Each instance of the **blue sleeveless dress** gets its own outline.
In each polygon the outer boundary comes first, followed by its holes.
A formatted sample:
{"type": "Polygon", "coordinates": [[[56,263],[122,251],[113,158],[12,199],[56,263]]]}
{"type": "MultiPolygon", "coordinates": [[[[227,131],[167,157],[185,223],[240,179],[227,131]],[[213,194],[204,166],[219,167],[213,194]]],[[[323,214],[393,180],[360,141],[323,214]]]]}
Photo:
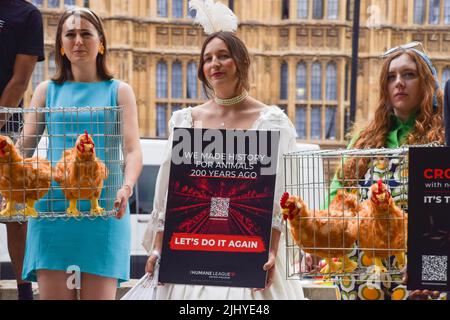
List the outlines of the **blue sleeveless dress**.
{"type": "MultiPolygon", "coordinates": [[[[82,272],[118,279],[119,283],[129,280],[130,266],[130,249],[131,233],[129,208],[121,220],[112,217],[107,219],[100,218],[64,219],[58,218],[53,220],[43,219],[29,219],[26,246],[22,277],[26,280],[36,281],[36,271],[40,269],[67,271],[69,267],[78,269],[82,272]]],[[[114,137],[113,133],[117,131],[116,112],[112,110],[104,111],[76,111],[70,112],[58,112],[46,113],[46,127],[49,135],[47,159],[55,166],[65,150],[74,147],[77,136],[86,131],[93,136],[97,156],[104,161],[109,170],[109,177],[104,182],[104,186],[99,203],[106,210],[112,210],[116,191],[109,187],[115,178],[114,186],[120,185],[123,179],[119,159],[120,142],[118,137],[114,137]]],[[[68,82],[61,84],[49,81],[46,99],[46,108],[69,107],[92,107],[117,106],[117,96],[119,83],[116,79],[92,83],[68,82]]],[[[64,213],[69,204],[57,183],[52,180],[52,190],[36,204],[36,209],[39,213],[52,212],[64,213]]],[[[89,211],[90,205],[88,200],[78,201],[77,206],[80,211],[89,211]]]]}

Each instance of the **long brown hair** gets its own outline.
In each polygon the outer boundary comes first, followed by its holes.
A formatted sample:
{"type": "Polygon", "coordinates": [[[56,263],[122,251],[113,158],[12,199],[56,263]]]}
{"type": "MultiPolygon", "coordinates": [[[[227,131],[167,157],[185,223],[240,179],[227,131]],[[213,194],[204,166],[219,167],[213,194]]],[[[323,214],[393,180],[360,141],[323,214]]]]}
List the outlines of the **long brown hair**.
{"type": "MultiPolygon", "coordinates": [[[[390,115],[393,114],[393,107],[389,104],[388,83],[388,74],[391,61],[406,53],[415,63],[417,67],[419,82],[419,86],[422,90],[420,96],[423,98],[419,102],[415,122],[413,128],[406,138],[404,142],[409,145],[420,144],[424,144],[437,141],[443,145],[444,139],[443,112],[443,93],[441,89],[436,87],[436,80],[425,61],[414,51],[405,49],[389,55],[383,63],[380,75],[379,84],[379,100],[374,119],[369,124],[365,129],[360,132],[354,129],[352,134],[359,136],[353,146],[350,146],[355,149],[376,148],[381,148],[386,146],[386,140],[391,127],[390,115]],[[437,106],[433,106],[434,95],[436,96],[437,106]]],[[[355,178],[359,179],[363,177],[367,171],[370,158],[350,158],[344,164],[343,174],[346,180],[355,178]]],[[[342,177],[340,171],[338,176],[342,177]]]]}
{"type": "Polygon", "coordinates": [[[96,66],[97,72],[101,80],[109,80],[113,78],[112,73],[108,70],[106,62],[108,50],[107,49],[107,43],[102,22],[98,15],[88,8],[75,7],[66,10],[60,18],[58,23],[55,41],[55,53],[56,73],[53,77],[52,80],[59,84],[69,80],[73,80],[73,76],[69,59],[65,56],[61,56],[61,45],[62,29],[63,25],[68,18],[74,15],[76,15],[90,22],[96,29],[99,35],[104,48],[104,54],[98,54],[96,60],[96,66]]]}
{"type": "Polygon", "coordinates": [[[203,57],[207,44],[215,38],[221,39],[225,44],[230,54],[236,65],[236,71],[238,79],[237,89],[241,88],[249,90],[249,79],[250,57],[247,49],[245,45],[235,34],[231,32],[220,31],[212,34],[207,37],[204,42],[201,51],[198,69],[198,77],[202,83],[203,88],[208,98],[210,98],[210,92],[214,90],[207,80],[203,71],[204,61],[203,57]]]}

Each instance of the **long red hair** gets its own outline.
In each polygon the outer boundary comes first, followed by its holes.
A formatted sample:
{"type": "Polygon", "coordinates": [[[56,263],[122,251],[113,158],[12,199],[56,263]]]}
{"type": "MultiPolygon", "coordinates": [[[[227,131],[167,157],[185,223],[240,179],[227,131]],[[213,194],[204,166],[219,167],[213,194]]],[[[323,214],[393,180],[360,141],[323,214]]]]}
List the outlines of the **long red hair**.
{"type": "MultiPolygon", "coordinates": [[[[359,136],[351,148],[357,149],[376,148],[386,147],[386,141],[388,134],[391,129],[390,115],[393,114],[393,107],[389,104],[388,83],[388,74],[391,61],[406,53],[415,63],[417,67],[419,82],[419,86],[422,90],[419,95],[421,99],[418,104],[417,113],[413,128],[407,137],[404,142],[409,145],[424,144],[436,141],[443,145],[445,133],[443,122],[443,93],[441,89],[436,87],[436,80],[429,67],[425,61],[415,52],[411,50],[404,50],[394,53],[386,58],[382,66],[379,82],[379,100],[374,119],[368,125],[365,129],[358,133],[355,128],[351,134],[359,136]],[[436,95],[437,107],[433,106],[434,95],[436,95]]],[[[367,171],[370,158],[349,158],[344,164],[344,180],[350,179],[359,179],[363,177],[367,171]]],[[[342,178],[341,174],[337,175],[342,178]]]]}

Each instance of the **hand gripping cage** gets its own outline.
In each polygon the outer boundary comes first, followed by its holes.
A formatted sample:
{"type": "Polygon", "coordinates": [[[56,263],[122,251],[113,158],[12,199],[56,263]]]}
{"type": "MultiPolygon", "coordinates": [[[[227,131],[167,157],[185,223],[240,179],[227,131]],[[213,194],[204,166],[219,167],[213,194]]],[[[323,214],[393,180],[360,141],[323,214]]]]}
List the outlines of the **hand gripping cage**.
{"type": "Polygon", "coordinates": [[[108,106],[106,107],[69,107],[47,108],[0,108],[0,123],[2,128],[0,134],[0,191],[1,197],[0,222],[26,221],[28,217],[43,218],[93,218],[100,217],[107,218],[115,215],[114,203],[118,189],[122,186],[124,162],[123,157],[122,116],[123,108],[118,106],[108,106]]]}
{"type": "Polygon", "coordinates": [[[286,222],[287,274],[289,278],[311,279],[338,279],[343,276],[358,276],[365,277],[369,274],[379,274],[400,275],[404,270],[407,238],[408,186],[408,146],[395,149],[363,149],[304,151],[284,154],[285,172],[285,192],[280,202],[286,222]]]}

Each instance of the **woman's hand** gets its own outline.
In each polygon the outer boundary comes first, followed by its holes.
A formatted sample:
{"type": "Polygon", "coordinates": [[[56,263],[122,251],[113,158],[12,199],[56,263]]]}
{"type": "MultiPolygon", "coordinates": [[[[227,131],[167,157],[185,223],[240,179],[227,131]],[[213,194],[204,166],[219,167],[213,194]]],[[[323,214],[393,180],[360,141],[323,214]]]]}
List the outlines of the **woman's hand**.
{"type": "Polygon", "coordinates": [[[145,272],[149,274],[151,276],[153,276],[156,264],[157,263],[159,259],[157,255],[153,254],[152,254],[148,257],[145,268],[145,272]]]}
{"type": "Polygon", "coordinates": [[[132,194],[132,188],[128,185],[123,185],[117,192],[115,201],[114,202],[114,207],[117,211],[116,214],[116,218],[121,219],[125,213],[125,212],[128,202],[129,199],[132,194]]]}
{"type": "MultiPolygon", "coordinates": [[[[160,254],[158,250],[154,250],[150,255],[147,260],[147,262],[145,268],[145,272],[149,274],[151,278],[152,277],[153,277],[157,263],[159,263],[160,258],[160,254]]],[[[158,282],[158,285],[165,285],[159,282],[158,282]]]]}
{"type": "MultiPolygon", "coordinates": [[[[440,294],[440,292],[439,291],[421,290],[412,290],[410,294],[408,299],[413,300],[428,300],[429,298],[434,299],[435,299],[439,298],[440,294]]],[[[404,274],[403,280],[403,284],[407,285],[408,275],[406,271],[404,274]]]]}
{"type": "Polygon", "coordinates": [[[263,269],[263,270],[268,271],[267,278],[267,280],[265,288],[256,288],[252,290],[254,291],[263,291],[270,288],[271,285],[273,284],[275,272],[275,267],[276,255],[273,250],[270,250],[269,257],[268,261],[264,264],[263,269]]]}
{"type": "Polygon", "coordinates": [[[440,292],[439,291],[421,290],[415,290],[410,293],[409,298],[411,300],[427,300],[430,298],[435,299],[439,298],[440,294],[440,292]]]}
{"type": "Polygon", "coordinates": [[[300,268],[301,272],[306,273],[315,273],[319,272],[321,268],[320,269],[319,265],[321,258],[317,256],[312,255],[308,253],[304,253],[304,264],[302,263],[300,264],[300,268]]]}

